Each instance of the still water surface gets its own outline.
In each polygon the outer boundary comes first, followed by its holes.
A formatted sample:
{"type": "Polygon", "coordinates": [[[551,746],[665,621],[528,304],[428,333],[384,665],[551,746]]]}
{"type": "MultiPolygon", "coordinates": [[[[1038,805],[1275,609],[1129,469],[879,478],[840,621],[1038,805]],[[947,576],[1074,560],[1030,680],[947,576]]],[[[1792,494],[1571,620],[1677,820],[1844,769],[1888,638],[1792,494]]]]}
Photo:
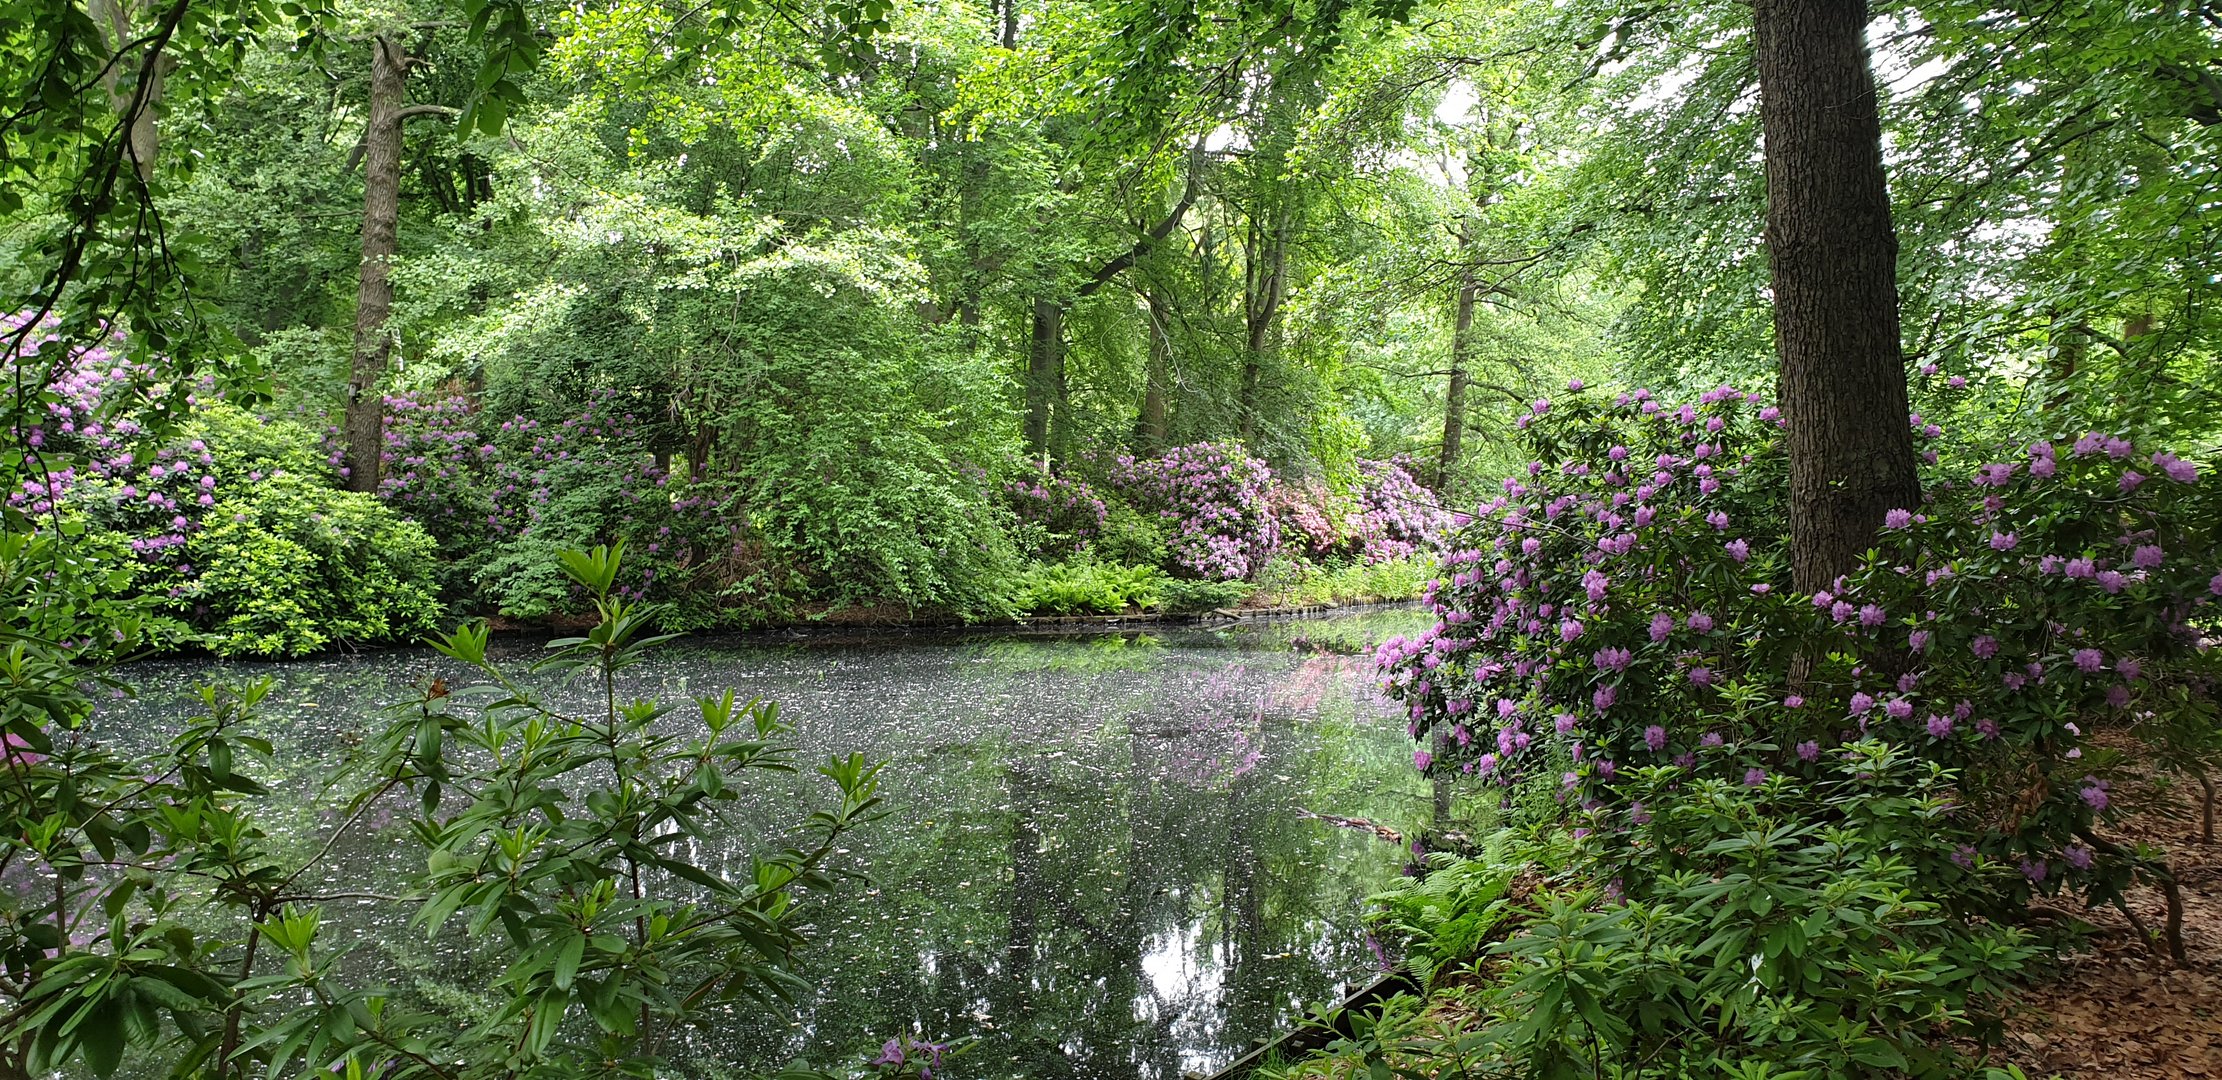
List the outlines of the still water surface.
{"type": "MultiPolygon", "coordinates": [[[[1379,963],[1360,922],[1364,898],[1399,873],[1402,852],[1365,831],[1330,825],[1309,814],[1369,818],[1408,831],[1429,813],[1429,791],[1410,769],[1410,745],[1352,650],[1425,625],[1419,611],[1391,609],[1328,619],[1066,638],[971,636],[844,644],[684,641],[627,674],[625,693],[677,697],[723,689],[780,701],[810,759],[856,751],[887,761],[883,789],[894,812],[852,839],[844,866],[870,877],[820,898],[805,974],[817,988],[794,1017],[769,1018],[747,1006],[693,1033],[681,1055],[703,1075],[743,1075],[799,1057],[831,1064],[905,1031],[929,1038],[978,1035],[952,1076],[1169,1080],[1227,1062],[1251,1041],[1370,976],[1379,963]]],[[[131,674],[142,690],[121,721],[150,736],[196,681],[273,676],[279,683],[262,724],[281,742],[281,765],[304,778],[382,720],[378,709],[451,669],[434,653],[402,651],[283,664],[148,664],[131,674]]],[[[469,980],[467,961],[440,956],[399,924],[342,920],[372,961],[441,982],[469,980]]],[[[403,831],[349,836],[331,884],[399,886],[421,863],[421,852],[403,831]]],[[[776,779],[750,797],[766,820],[795,821],[815,796],[776,779]]],[[[744,869],[754,829],[728,850],[695,853],[707,865],[744,869]]],[[[504,646],[525,659],[534,645],[504,646]]]]}

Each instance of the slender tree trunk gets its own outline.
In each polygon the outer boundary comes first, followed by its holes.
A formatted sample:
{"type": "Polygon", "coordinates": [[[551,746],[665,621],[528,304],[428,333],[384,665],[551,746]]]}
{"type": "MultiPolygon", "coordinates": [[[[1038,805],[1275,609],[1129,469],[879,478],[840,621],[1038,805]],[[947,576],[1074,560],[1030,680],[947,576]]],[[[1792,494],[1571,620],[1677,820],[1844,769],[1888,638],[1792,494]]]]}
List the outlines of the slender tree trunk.
{"type": "Polygon", "coordinates": [[[1915,506],[1921,497],[1912,443],[1895,280],[1896,246],[1882,161],[1876,91],[1864,40],[1867,12],[1864,0],[1754,0],[1754,42],[1759,71],[1768,197],[1766,240],[1772,270],[1781,408],[1788,426],[1793,583],[1802,592],[1821,590],[1857,564],[1888,509],[1915,506]]]}
{"type": "Polygon", "coordinates": [[[1479,290],[1473,271],[1463,273],[1456,297],[1450,371],[1446,392],[1444,428],[1438,463],[1436,480],[1439,497],[1446,501],[1451,499],[1461,456],[1473,338],[1472,321],[1479,290]]]}
{"type": "Polygon", "coordinates": [[[407,57],[401,44],[382,34],[372,39],[372,73],[364,148],[365,181],[358,294],[348,394],[344,420],[346,486],[353,491],[375,492],[380,478],[383,406],[380,384],[388,362],[390,341],[386,328],[393,296],[389,265],[396,254],[401,153],[401,111],[405,97],[407,57]]]}
{"type": "Polygon", "coordinates": [[[1000,45],[1006,49],[1015,49],[1018,35],[1018,23],[1017,0],[1000,0],[1000,45]]]}
{"type": "Polygon", "coordinates": [[[1245,312],[1246,343],[1238,395],[1240,440],[1251,445],[1256,439],[1261,406],[1259,399],[1264,368],[1276,342],[1277,319],[1285,292],[1288,235],[1290,230],[1285,210],[1275,206],[1270,223],[1253,226],[1247,253],[1245,312]]]}
{"type": "Polygon", "coordinates": [[[1054,426],[1054,414],[1063,408],[1060,391],[1064,383],[1063,306],[1048,300],[1036,300],[1033,304],[1026,385],[1026,410],[1023,433],[1024,443],[1029,455],[1039,460],[1052,455],[1051,437],[1054,426]]]}
{"type": "Polygon", "coordinates": [[[1141,452],[1152,454],[1162,451],[1169,437],[1168,397],[1170,380],[1169,361],[1170,345],[1160,302],[1155,293],[1145,293],[1148,342],[1144,395],[1136,428],[1136,441],[1141,452]]]}

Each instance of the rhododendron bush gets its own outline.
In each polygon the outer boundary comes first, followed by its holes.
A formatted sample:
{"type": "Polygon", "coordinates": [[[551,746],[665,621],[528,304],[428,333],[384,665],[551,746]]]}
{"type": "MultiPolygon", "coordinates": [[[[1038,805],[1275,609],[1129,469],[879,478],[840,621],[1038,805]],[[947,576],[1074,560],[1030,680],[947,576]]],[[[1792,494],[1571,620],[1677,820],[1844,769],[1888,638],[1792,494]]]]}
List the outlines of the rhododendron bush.
{"type": "MultiPolygon", "coordinates": [[[[1932,465],[1926,504],[1892,511],[1864,564],[1815,596],[1789,589],[1780,417],[1756,395],[1723,387],[1686,406],[1663,405],[1643,393],[1536,402],[1521,427],[1533,461],[1455,535],[1428,598],[1440,624],[1418,638],[1390,640],[1377,654],[1386,691],[1408,709],[1417,766],[1502,783],[1515,803],[1573,828],[1607,858],[1625,889],[1641,885],[1648,813],[1632,791],[1670,769],[1756,786],[1813,779],[1858,739],[1884,739],[1954,772],[1956,849],[1934,872],[1965,875],[2004,898],[2069,888],[2108,900],[2144,866],[2091,828],[2113,811],[2111,775],[2120,758],[2093,736],[2119,728],[2178,759],[2214,725],[2213,687],[2222,667],[2203,641],[2222,587],[2216,553],[2222,502],[2195,462],[2097,433],[2037,441],[1979,469],[1932,465]]],[[[1917,440],[1940,435],[1915,415],[1917,440]]]]}
{"type": "Polygon", "coordinates": [[[1200,443],[1175,449],[1158,458],[1138,459],[1124,454],[1115,460],[1110,477],[1119,491],[1137,505],[1157,513],[1166,526],[1168,547],[1172,561],[1182,569],[1204,579],[1247,579],[1264,567],[1281,543],[1281,531],[1267,500],[1273,477],[1267,465],[1235,444],[1200,443]]]}
{"type": "Polygon", "coordinates": [[[1112,484],[1127,499],[1158,514],[1167,531],[1172,561],[1178,569],[1209,580],[1249,580],[1263,570],[1276,554],[1285,553],[1317,561],[1348,558],[1371,564],[1408,558],[1436,547],[1452,517],[1438,506],[1434,495],[1412,477],[1405,460],[1357,461],[1358,481],[1347,494],[1339,494],[1316,479],[1284,479],[1237,444],[1202,443],[1178,448],[1154,460],[1119,456],[1111,469],[1112,484]]]}

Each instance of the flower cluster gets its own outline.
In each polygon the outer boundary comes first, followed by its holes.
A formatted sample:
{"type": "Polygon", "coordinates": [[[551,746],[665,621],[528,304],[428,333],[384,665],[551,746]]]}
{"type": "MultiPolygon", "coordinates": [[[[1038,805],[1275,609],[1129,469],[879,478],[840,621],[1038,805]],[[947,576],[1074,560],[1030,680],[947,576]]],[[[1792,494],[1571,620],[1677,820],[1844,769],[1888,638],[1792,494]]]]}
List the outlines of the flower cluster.
{"type": "Polygon", "coordinates": [[[1087,482],[1071,476],[1043,473],[1004,483],[1004,494],[1020,520],[1040,527],[1061,540],[1068,540],[1073,550],[1083,549],[1104,532],[1109,516],[1109,508],[1102,496],[1087,482]]]}
{"type": "Polygon", "coordinates": [[[1268,493],[1270,511],[1279,526],[1283,544],[1310,559],[1320,561],[1344,553],[1350,542],[1349,515],[1329,487],[1315,479],[1291,482],[1284,479],[1273,483],[1268,493]]]}
{"type": "MultiPolygon", "coordinates": [[[[477,413],[462,396],[437,398],[405,393],[386,396],[378,497],[424,525],[444,541],[479,538],[496,525],[487,481],[499,451],[479,430],[477,413]]],[[[336,468],[340,458],[335,448],[332,459],[336,468]]]]}
{"type": "MultiPolygon", "coordinates": [[[[2026,866],[2028,887],[2058,888],[2065,869],[2093,888],[2112,881],[2078,844],[2104,803],[2105,754],[2087,740],[2094,723],[2164,727],[2167,716],[2199,714],[2220,672],[2192,624],[2211,618],[2222,580],[2213,564],[2222,512],[2196,464],[2164,453],[2140,453],[2119,437],[2087,436],[2066,447],[2037,441],[2018,460],[1986,464],[1965,480],[1931,478],[1928,503],[1889,514],[1873,560],[1814,596],[1792,595],[1788,579],[1779,414],[1754,395],[1725,387],[1677,409],[1637,392],[1607,403],[1590,396],[1535,407],[1523,432],[1535,458],[1453,541],[1427,599],[1441,620],[1427,635],[1384,643],[1377,658],[1387,692],[1407,707],[1423,770],[1448,768],[1554,794],[1558,811],[1583,830],[1626,830],[1633,822],[1622,788],[1630,770],[1655,765],[1697,769],[1754,785],[1809,772],[1834,747],[1878,735],[1958,772],[1971,848],[1999,865],[2026,866]]],[[[1915,415],[1919,439],[1940,434],[1915,415]]]]}
{"type": "Polygon", "coordinates": [[[1411,476],[1409,460],[1401,457],[1383,461],[1360,460],[1357,464],[1360,479],[1356,489],[1358,508],[1351,523],[1363,561],[1370,563],[1406,558],[1439,548],[1444,533],[1452,524],[1452,516],[1440,507],[1435,494],[1411,476]]]}
{"type": "Polygon", "coordinates": [[[1235,444],[1198,443],[1174,449],[1159,458],[1139,459],[1123,454],[1112,463],[1111,479],[1118,491],[1139,507],[1156,512],[1168,528],[1168,549],[1174,564],[1204,579],[1245,580],[1264,568],[1280,545],[1281,533],[1268,498],[1274,480],[1270,467],[1235,444]]]}

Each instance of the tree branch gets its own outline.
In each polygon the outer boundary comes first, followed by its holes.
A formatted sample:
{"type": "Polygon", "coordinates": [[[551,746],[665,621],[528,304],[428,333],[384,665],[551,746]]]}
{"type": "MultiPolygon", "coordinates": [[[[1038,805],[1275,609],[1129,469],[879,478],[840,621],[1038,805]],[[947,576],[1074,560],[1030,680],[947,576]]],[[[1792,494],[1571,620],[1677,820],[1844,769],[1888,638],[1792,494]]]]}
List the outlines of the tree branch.
{"type": "Polygon", "coordinates": [[[1142,256],[1172,233],[1194,203],[1199,193],[1204,153],[1204,139],[1200,135],[1191,147],[1185,184],[1180,200],[1165,217],[1149,229],[1129,248],[1100,267],[1076,293],[1076,298],[1084,298],[1093,294],[1134,264],[1142,256]]]}

